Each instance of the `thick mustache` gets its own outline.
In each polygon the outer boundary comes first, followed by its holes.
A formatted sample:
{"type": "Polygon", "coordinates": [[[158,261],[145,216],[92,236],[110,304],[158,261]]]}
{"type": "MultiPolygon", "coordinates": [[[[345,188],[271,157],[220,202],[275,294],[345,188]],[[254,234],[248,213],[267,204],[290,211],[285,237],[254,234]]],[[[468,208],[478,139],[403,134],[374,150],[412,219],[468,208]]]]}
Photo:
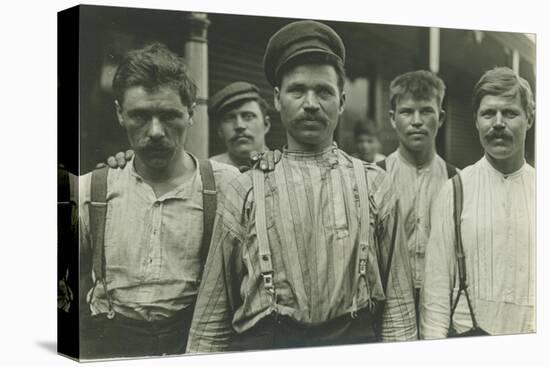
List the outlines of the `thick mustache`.
{"type": "Polygon", "coordinates": [[[244,137],[245,138],[249,138],[247,139],[253,140],[253,136],[252,136],[249,134],[240,134],[236,135],[230,139],[233,142],[237,141],[239,139],[244,137]]]}
{"type": "Polygon", "coordinates": [[[298,116],[295,121],[299,122],[312,121],[317,121],[321,122],[325,124],[329,121],[328,120],[325,116],[315,114],[315,115],[310,114],[306,114],[304,115],[298,116]]]}
{"type": "Polygon", "coordinates": [[[157,142],[153,143],[147,143],[141,146],[141,149],[147,151],[154,151],[171,150],[173,149],[172,145],[166,142],[157,142]]]}
{"type": "Polygon", "coordinates": [[[494,132],[494,131],[487,134],[486,133],[486,138],[490,140],[496,139],[501,138],[499,139],[511,140],[512,138],[513,137],[509,134],[505,132],[494,132]]]}

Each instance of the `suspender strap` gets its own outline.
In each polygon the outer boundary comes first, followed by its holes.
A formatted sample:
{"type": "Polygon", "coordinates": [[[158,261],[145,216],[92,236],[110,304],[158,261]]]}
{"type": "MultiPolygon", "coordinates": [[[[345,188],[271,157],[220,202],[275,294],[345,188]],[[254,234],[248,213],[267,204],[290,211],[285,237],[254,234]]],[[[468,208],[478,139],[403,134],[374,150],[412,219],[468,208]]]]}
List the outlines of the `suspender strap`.
{"type": "Polygon", "coordinates": [[[454,177],[457,173],[458,172],[456,167],[447,162],[445,162],[448,179],[450,179],[454,177]]]}
{"type": "Polygon", "coordinates": [[[107,210],[107,204],[106,200],[107,192],[107,182],[108,168],[104,167],[93,171],[92,175],[91,190],[91,202],[89,208],[89,213],[93,258],[93,269],[96,279],[104,279],[105,275],[104,246],[104,242],[105,222],[107,210]]]}
{"type": "Polygon", "coordinates": [[[109,305],[108,318],[112,319],[115,315],[112,305],[110,295],[107,288],[106,279],[106,265],[104,241],[106,216],[107,212],[107,185],[108,167],[103,167],[93,171],[91,185],[91,202],[89,208],[90,230],[91,231],[93,270],[96,280],[102,283],[107,301],[109,305]]]}
{"type": "Polygon", "coordinates": [[[265,177],[263,171],[255,168],[252,172],[254,201],[255,205],[255,224],[259,249],[259,256],[260,270],[264,285],[264,289],[271,295],[273,302],[275,299],[275,291],[273,279],[273,267],[267,232],[267,228],[265,208],[265,177]]]}
{"type": "Polygon", "coordinates": [[[451,310],[451,324],[452,322],[452,318],[456,309],[461,293],[464,292],[467,302],[474,330],[478,328],[478,325],[470,299],[468,291],[464,249],[463,246],[461,232],[461,217],[463,206],[463,186],[461,178],[459,174],[456,174],[452,179],[454,199],[454,211],[455,233],[456,254],[458,266],[459,282],[459,290],[451,310]]]}
{"type": "MultiPolygon", "coordinates": [[[[356,180],[359,197],[359,210],[360,214],[359,229],[359,240],[357,272],[358,274],[358,281],[363,278],[368,288],[367,271],[367,258],[369,249],[370,211],[368,195],[367,177],[365,171],[365,167],[362,161],[356,159],[352,159],[354,173],[356,180]]],[[[356,306],[356,294],[353,299],[353,304],[352,317],[354,317],[357,311],[356,306]]]]}
{"type": "Polygon", "coordinates": [[[203,203],[203,238],[200,252],[201,266],[204,268],[209,250],[213,231],[213,227],[217,206],[217,194],[214,175],[212,166],[210,160],[199,160],[200,173],[203,187],[202,193],[203,203]]]}

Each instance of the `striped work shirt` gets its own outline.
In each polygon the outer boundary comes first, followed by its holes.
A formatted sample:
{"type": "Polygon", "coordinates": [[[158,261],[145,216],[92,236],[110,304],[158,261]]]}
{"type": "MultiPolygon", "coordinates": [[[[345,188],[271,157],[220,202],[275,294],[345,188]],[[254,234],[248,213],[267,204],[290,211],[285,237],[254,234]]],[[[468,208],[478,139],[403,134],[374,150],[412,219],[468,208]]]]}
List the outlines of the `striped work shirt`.
{"type": "Polygon", "coordinates": [[[285,151],[275,170],[266,174],[265,200],[269,245],[272,256],[277,302],[273,304],[270,295],[265,291],[259,268],[259,252],[255,227],[251,172],[246,173],[230,183],[220,197],[211,248],[197,302],[188,345],[188,352],[205,352],[227,350],[233,332],[241,333],[249,329],[273,311],[305,324],[318,324],[353,311],[353,296],[357,295],[356,309],[364,308],[369,302],[369,298],[387,299],[382,327],[385,340],[415,339],[416,331],[411,277],[403,231],[397,216],[396,202],[389,178],[380,168],[366,164],[371,210],[371,237],[368,262],[368,287],[354,289],[359,238],[359,197],[351,159],[347,154],[333,146],[323,152],[313,153],[285,151]],[[396,241],[386,295],[382,289],[376,254],[383,264],[387,264],[391,241],[396,241]]]}
{"type": "MultiPolygon", "coordinates": [[[[109,169],[107,184],[107,199],[108,205],[105,227],[105,248],[107,288],[111,293],[114,311],[130,318],[151,321],[169,317],[195,302],[200,280],[200,250],[203,232],[203,216],[202,183],[197,159],[192,156],[197,166],[195,174],[188,180],[169,192],[157,198],[153,190],[136,171],[132,160],[122,169],[109,169]]],[[[92,172],[80,177],[80,231],[81,255],[92,259],[89,220],[90,190],[92,172]]],[[[98,285],[88,294],[92,315],[108,312],[108,303],[103,287],[98,285]]],[[[223,184],[240,175],[234,167],[215,162],[211,162],[218,191],[223,184]]]]}
{"type": "Polygon", "coordinates": [[[415,287],[420,288],[423,282],[425,265],[424,261],[426,245],[428,241],[430,230],[430,209],[440,190],[448,179],[448,175],[445,162],[437,153],[430,162],[421,167],[416,166],[407,161],[397,149],[394,153],[390,154],[386,160],[386,170],[391,177],[399,200],[399,204],[404,224],[415,287]]]}
{"type": "MultiPolygon", "coordinates": [[[[535,169],[526,163],[515,173],[504,175],[493,167],[485,157],[475,164],[466,168],[460,173],[464,186],[464,202],[461,220],[461,230],[465,255],[467,280],[475,314],[480,327],[491,334],[523,333],[535,331],[535,169]]],[[[426,254],[426,267],[424,287],[421,299],[421,332],[425,338],[446,337],[449,326],[450,308],[449,296],[453,287],[456,266],[454,223],[453,217],[454,209],[452,185],[449,180],[442,190],[432,212],[432,231],[426,254]]],[[[470,329],[472,324],[466,300],[462,294],[452,323],[457,332],[464,332],[470,329]]],[[[454,298],[458,289],[458,274],[453,294],[454,298]]]]}

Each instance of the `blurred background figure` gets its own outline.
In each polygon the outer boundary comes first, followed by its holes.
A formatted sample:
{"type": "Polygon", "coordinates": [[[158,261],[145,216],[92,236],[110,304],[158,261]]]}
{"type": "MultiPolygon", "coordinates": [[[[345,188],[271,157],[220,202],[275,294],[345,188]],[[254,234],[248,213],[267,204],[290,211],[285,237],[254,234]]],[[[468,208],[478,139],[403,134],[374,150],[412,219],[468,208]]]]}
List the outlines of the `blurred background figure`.
{"type": "Polygon", "coordinates": [[[354,128],[354,139],[356,151],[353,155],[354,157],[370,163],[375,163],[385,159],[384,155],[380,154],[381,146],[379,138],[379,132],[375,123],[371,120],[357,122],[354,128]]]}

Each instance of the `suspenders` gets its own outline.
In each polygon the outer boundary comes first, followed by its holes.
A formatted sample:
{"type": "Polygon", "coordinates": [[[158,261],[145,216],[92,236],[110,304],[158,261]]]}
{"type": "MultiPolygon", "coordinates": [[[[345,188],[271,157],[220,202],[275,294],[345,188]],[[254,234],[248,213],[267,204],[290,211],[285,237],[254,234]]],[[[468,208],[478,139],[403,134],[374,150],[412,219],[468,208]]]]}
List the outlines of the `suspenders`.
{"type": "Polygon", "coordinates": [[[450,322],[452,327],[452,319],[462,293],[464,293],[466,298],[473,326],[473,330],[478,330],[479,328],[471,302],[468,291],[464,249],[463,246],[461,232],[461,217],[463,206],[463,186],[461,178],[459,174],[456,174],[452,179],[454,202],[455,240],[456,244],[455,248],[458,266],[459,282],[459,290],[456,298],[452,304],[450,322]]]}
{"type": "MultiPolygon", "coordinates": [[[[93,171],[92,175],[91,190],[91,202],[89,207],[90,227],[92,246],[92,250],[94,281],[94,288],[98,281],[102,283],[109,308],[107,317],[111,319],[115,316],[109,292],[107,288],[106,277],[105,240],[105,223],[107,211],[107,185],[108,167],[103,167],[93,171]]],[[[212,166],[210,160],[199,160],[199,166],[201,178],[203,186],[202,194],[203,202],[203,237],[200,251],[201,275],[208,253],[213,230],[213,226],[217,204],[217,194],[212,166]]]]}
{"type": "MultiPolygon", "coordinates": [[[[273,307],[276,302],[276,293],[274,285],[273,274],[274,273],[267,231],[265,199],[265,177],[264,172],[255,168],[252,172],[253,190],[255,209],[255,225],[258,239],[260,271],[262,278],[265,291],[270,295],[273,307]]],[[[359,223],[360,231],[360,240],[358,252],[358,259],[355,271],[357,275],[355,289],[359,286],[359,281],[364,280],[368,292],[367,268],[367,264],[369,248],[370,218],[370,211],[368,195],[367,179],[364,166],[360,160],[352,159],[354,172],[358,186],[360,211],[360,219],[359,223]]],[[[357,292],[353,298],[353,303],[351,315],[354,319],[357,315],[357,292]]]]}

